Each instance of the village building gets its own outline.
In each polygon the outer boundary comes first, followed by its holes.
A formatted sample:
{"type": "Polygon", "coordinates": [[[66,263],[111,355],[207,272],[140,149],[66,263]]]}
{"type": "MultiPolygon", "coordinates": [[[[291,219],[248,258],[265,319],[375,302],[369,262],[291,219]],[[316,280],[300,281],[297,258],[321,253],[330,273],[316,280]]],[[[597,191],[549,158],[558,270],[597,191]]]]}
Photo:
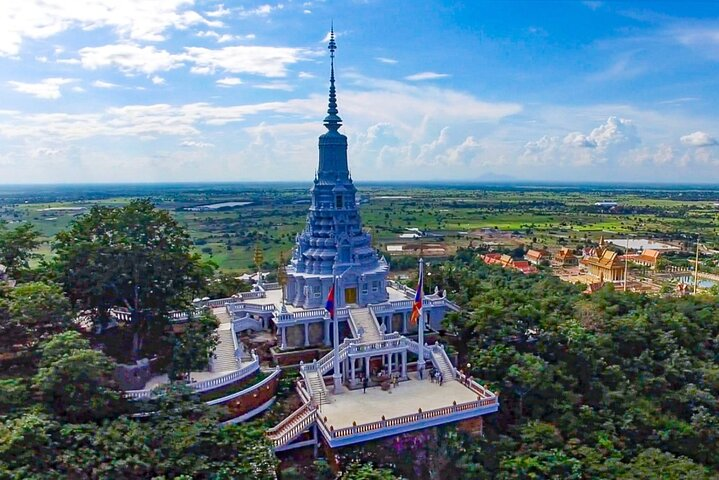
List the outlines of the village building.
{"type": "Polygon", "coordinates": [[[539,265],[543,261],[549,258],[548,252],[541,250],[535,250],[531,249],[526,252],[524,259],[534,265],[539,265]]]}
{"type": "Polygon", "coordinates": [[[580,265],[585,268],[590,276],[605,282],[620,282],[624,280],[625,261],[621,259],[618,253],[607,248],[603,238],[601,238],[598,246],[590,251],[587,256],[581,259],[580,265]]]}
{"type": "Polygon", "coordinates": [[[564,247],[557,251],[554,256],[553,259],[555,263],[561,266],[573,266],[578,264],[578,259],[571,248],[564,247]]]}
{"type": "Polygon", "coordinates": [[[480,258],[485,263],[489,265],[498,265],[504,268],[516,270],[524,274],[532,274],[538,271],[536,267],[525,260],[519,260],[513,259],[510,255],[493,252],[481,255],[480,258]]]}
{"type": "Polygon", "coordinates": [[[634,256],[631,260],[635,263],[648,267],[653,270],[655,270],[657,266],[661,253],[660,251],[650,249],[642,251],[638,256],[634,256]]]}

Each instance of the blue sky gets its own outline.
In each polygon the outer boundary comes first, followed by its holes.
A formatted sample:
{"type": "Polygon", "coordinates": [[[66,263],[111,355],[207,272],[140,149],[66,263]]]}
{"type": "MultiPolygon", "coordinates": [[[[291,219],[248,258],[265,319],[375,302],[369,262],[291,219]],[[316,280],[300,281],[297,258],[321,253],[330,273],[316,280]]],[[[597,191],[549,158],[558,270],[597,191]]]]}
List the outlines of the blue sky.
{"type": "Polygon", "coordinates": [[[317,141],[326,104],[329,65],[325,39],[331,18],[338,36],[337,81],[340,114],[350,143],[350,164],[355,180],[476,180],[501,175],[524,180],[577,181],[719,182],[719,5],[713,2],[489,1],[460,2],[385,0],[256,2],[181,0],[25,0],[4,5],[0,25],[0,183],[311,180],[317,161],[317,141]]]}

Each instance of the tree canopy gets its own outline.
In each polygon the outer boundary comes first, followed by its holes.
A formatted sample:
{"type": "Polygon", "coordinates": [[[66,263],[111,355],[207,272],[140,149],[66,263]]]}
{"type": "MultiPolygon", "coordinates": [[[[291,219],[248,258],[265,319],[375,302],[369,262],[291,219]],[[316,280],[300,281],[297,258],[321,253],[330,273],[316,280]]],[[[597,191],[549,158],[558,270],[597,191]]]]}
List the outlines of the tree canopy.
{"type": "Polygon", "coordinates": [[[144,336],[151,331],[160,335],[169,311],[186,307],[202,284],[207,270],[201,267],[199,256],[192,252],[192,242],[184,228],[176,222],[168,212],[156,208],[149,200],[134,200],[120,208],[95,206],[85,215],[74,221],[68,229],[57,234],[53,247],[55,255],[51,269],[63,286],[74,306],[83,311],[88,311],[99,323],[107,322],[109,309],[115,307],[126,308],[132,315],[132,324],[135,334],[132,350],[136,356],[142,348],[144,336]]]}
{"type": "Polygon", "coordinates": [[[23,223],[11,229],[4,223],[0,221],[0,264],[4,265],[7,269],[7,273],[12,277],[18,276],[21,272],[29,267],[29,261],[35,257],[35,251],[40,244],[39,233],[35,227],[29,223],[23,223]]]}

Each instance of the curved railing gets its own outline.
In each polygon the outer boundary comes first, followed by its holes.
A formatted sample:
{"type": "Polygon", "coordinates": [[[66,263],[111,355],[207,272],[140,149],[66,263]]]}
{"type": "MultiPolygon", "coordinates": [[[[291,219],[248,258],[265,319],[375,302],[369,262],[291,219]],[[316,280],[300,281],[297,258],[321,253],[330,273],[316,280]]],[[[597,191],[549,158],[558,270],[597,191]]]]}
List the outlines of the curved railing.
{"type": "MultiPolygon", "coordinates": [[[[253,352],[253,359],[250,363],[239,369],[224,375],[203,381],[197,382],[189,383],[186,385],[199,393],[218,388],[233,383],[246,377],[260,369],[259,357],[253,352]]],[[[124,392],[125,397],[131,400],[151,399],[154,395],[155,388],[151,389],[135,390],[129,390],[124,392]]]]}
{"type": "Polygon", "coordinates": [[[274,380],[278,376],[281,374],[281,367],[276,367],[274,371],[267,377],[261,381],[242,390],[217,399],[206,402],[207,405],[212,405],[221,404],[247,394],[253,391],[261,388],[274,380]]]}

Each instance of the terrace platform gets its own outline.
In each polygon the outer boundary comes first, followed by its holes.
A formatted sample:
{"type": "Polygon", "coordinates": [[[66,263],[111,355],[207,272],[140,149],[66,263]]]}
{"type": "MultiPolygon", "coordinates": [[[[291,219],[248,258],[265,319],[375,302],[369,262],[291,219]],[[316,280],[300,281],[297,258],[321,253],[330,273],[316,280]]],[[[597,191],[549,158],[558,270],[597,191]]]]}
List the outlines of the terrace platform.
{"type": "Polygon", "coordinates": [[[398,386],[384,392],[380,386],[368,388],[364,394],[361,388],[351,390],[344,386],[338,395],[330,394],[329,403],[321,405],[319,409],[319,414],[324,420],[325,425],[335,430],[353,426],[353,421],[357,425],[366,424],[392,418],[415,414],[421,409],[424,412],[457,404],[472,402],[477,400],[477,393],[456,380],[444,381],[441,387],[438,383],[432,383],[429,379],[419,380],[416,373],[409,373],[410,380],[399,382],[398,386]]]}

